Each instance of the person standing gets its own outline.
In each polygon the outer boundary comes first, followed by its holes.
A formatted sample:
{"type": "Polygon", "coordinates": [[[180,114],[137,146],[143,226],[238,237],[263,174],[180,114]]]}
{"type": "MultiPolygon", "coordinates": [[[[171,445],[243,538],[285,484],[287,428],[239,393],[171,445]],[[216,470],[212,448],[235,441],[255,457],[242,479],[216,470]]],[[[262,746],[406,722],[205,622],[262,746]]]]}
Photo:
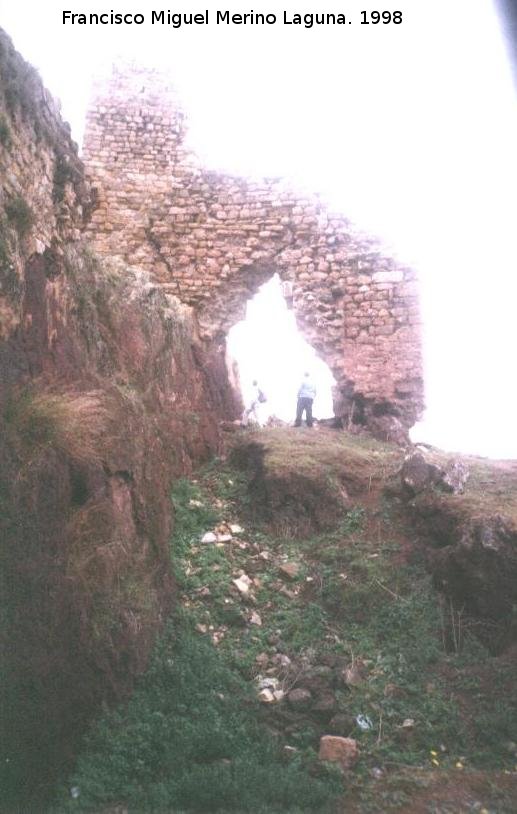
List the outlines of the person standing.
{"type": "Polygon", "coordinates": [[[304,376],[297,395],[297,406],[295,426],[297,427],[301,426],[303,414],[305,411],[307,427],[312,427],[313,423],[312,407],[314,399],[316,395],[316,388],[312,381],[309,373],[305,372],[304,376]]]}
{"type": "Polygon", "coordinates": [[[266,398],[259,386],[257,380],[253,380],[252,385],[252,393],[249,406],[245,409],[242,418],[242,425],[247,426],[251,424],[259,425],[259,427],[262,423],[259,413],[259,405],[266,401],[266,398]]]}

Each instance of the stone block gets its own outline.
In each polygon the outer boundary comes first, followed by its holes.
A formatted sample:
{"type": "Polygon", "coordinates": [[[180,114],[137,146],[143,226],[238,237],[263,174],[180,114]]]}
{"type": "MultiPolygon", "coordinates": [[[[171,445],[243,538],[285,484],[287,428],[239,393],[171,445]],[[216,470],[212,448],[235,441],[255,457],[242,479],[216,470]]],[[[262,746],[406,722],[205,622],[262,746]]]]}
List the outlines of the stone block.
{"type": "Polygon", "coordinates": [[[343,737],[335,735],[326,735],[321,737],[320,742],[319,754],[318,756],[321,761],[325,761],[339,763],[345,769],[350,769],[355,765],[359,757],[359,748],[356,740],[352,738],[343,737]]]}

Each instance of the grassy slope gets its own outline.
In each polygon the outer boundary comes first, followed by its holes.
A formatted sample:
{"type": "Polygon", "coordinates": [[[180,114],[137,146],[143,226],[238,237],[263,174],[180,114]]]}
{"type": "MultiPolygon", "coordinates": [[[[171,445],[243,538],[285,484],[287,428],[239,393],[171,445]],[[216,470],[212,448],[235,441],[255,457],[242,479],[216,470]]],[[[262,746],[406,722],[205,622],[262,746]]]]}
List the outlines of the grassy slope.
{"type": "MultiPolygon", "coordinates": [[[[517,701],[512,654],[494,659],[479,645],[468,623],[464,623],[462,652],[446,652],[444,642],[455,641],[446,628],[451,623],[432,588],[417,551],[411,546],[399,506],[382,498],[378,486],[393,472],[400,454],[393,449],[344,436],[274,432],[259,434],[268,447],[267,465],[277,470],[319,468],[332,475],[348,470],[367,487],[331,530],[310,539],[275,538],[263,528],[248,528],[227,544],[200,545],[200,534],[222,522],[242,522],[250,499],[245,476],[218,461],[199,475],[196,483],[181,482],[175,490],[176,528],[171,547],[182,604],[156,651],[154,662],[129,705],[105,716],[92,731],[69,785],[80,788],[79,798],[66,802],[68,791],[64,789],[58,810],[104,811],[109,804],[124,802],[130,811],[323,811],[333,798],[335,810],[420,812],[513,811],[517,805],[516,764],[517,701]],[[335,771],[326,771],[315,761],[319,737],[328,731],[329,719],[308,710],[292,714],[286,701],[267,709],[256,700],[255,677],[280,653],[290,657],[292,667],[275,673],[286,691],[295,684],[302,665],[333,665],[336,711],[349,720],[349,734],[360,742],[361,760],[343,786],[335,771]],[[341,665],[360,667],[361,679],[357,686],[348,686],[338,679],[341,665]],[[254,579],[249,597],[242,597],[231,583],[242,571],[254,579]],[[299,563],[298,575],[288,580],[278,568],[287,561],[299,563]],[[354,720],[359,713],[369,717],[372,729],[362,732],[354,720]],[[296,750],[288,763],[280,750],[285,743],[296,750]],[[260,616],[261,625],[249,623],[253,612],[260,616]]],[[[476,483],[483,486],[483,478],[499,479],[482,465],[476,483]]]]}
{"type": "MultiPolygon", "coordinates": [[[[473,456],[461,456],[462,461],[466,462],[470,473],[467,488],[463,494],[457,495],[441,495],[441,502],[449,506],[457,513],[468,518],[484,517],[500,514],[509,519],[511,527],[517,529],[517,461],[494,461],[473,456]]],[[[435,451],[425,456],[439,465],[443,465],[454,456],[435,451]]]]}

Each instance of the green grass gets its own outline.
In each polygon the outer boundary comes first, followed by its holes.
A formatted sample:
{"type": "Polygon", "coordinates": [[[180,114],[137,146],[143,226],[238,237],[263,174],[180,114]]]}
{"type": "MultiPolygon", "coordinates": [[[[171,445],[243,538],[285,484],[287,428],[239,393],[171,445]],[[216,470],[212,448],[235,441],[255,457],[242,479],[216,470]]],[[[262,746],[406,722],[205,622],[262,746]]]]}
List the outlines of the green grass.
{"type": "MultiPolygon", "coordinates": [[[[193,629],[197,614],[184,609],[173,616],[157,647],[151,664],[130,702],[103,716],[92,728],[74,774],[63,789],[55,807],[55,811],[95,811],[108,804],[122,802],[132,811],[248,811],[253,812],[298,811],[326,811],[340,786],[332,772],[325,781],[309,776],[299,761],[283,762],[278,744],[256,720],[255,702],[249,687],[227,657],[193,629]],[[68,788],[75,786],[81,790],[77,800],[69,800],[68,788]]],[[[201,533],[214,524],[216,517],[197,486],[182,480],[177,483],[173,496],[176,526],[171,546],[176,560],[176,576],[183,590],[195,588],[182,569],[201,533]]],[[[206,547],[204,567],[209,568],[220,561],[220,550],[206,547]]]]}
{"type": "Polygon", "coordinates": [[[247,811],[322,810],[330,798],[329,787],[306,776],[296,764],[281,765],[275,744],[246,711],[245,703],[247,695],[245,684],[226,665],[212,646],[190,630],[188,620],[180,616],[174,618],[158,647],[148,673],[128,705],[104,717],[92,731],[70,785],[80,788],[80,798],[57,807],[62,811],[92,811],[103,805],[124,801],[131,811],[247,811]]]}
{"type": "Polygon", "coordinates": [[[217,460],[193,481],[179,480],[174,490],[175,531],[170,547],[182,608],[175,614],[158,646],[151,666],[128,705],[106,715],[93,727],[69,785],[80,787],[79,799],[62,803],[58,811],[97,811],[110,804],[124,803],[130,811],[325,811],[340,792],[362,812],[392,810],[411,804],[412,796],[424,789],[431,772],[455,773],[458,760],[469,771],[512,771],[516,758],[507,747],[517,729],[517,700],[511,660],[492,658],[466,625],[461,652],[448,653],[444,645],[447,621],[424,565],[416,554],[407,563],[392,535],[399,531],[396,510],[385,501],[372,516],[369,504],[356,504],[331,531],[309,539],[276,538],[259,527],[246,527],[240,540],[219,546],[200,544],[201,535],[222,522],[238,522],[249,499],[247,477],[217,460]],[[326,657],[338,657],[345,665],[362,665],[362,681],[356,687],[335,681],[336,710],[351,720],[350,736],[358,740],[362,758],[343,788],[340,780],[315,762],[319,739],[328,725],[306,711],[287,732],[274,716],[287,706],[265,709],[257,703],[253,680],[259,672],[257,655],[286,653],[294,664],[324,665],[326,657]],[[254,578],[253,599],[244,599],[231,588],[233,578],[242,570],[254,578]],[[299,573],[292,579],[283,578],[279,566],[287,561],[299,563],[299,573]],[[388,774],[380,793],[369,772],[380,765],[388,774]],[[295,761],[283,762],[281,748],[284,743],[297,747],[295,761]],[[363,732],[353,721],[360,714],[370,718],[372,729],[363,732]],[[281,734],[273,740],[260,721],[266,721],[281,734]],[[261,626],[248,624],[252,609],[261,615],[261,626]],[[407,718],[415,722],[411,728],[402,727],[407,718]]]}

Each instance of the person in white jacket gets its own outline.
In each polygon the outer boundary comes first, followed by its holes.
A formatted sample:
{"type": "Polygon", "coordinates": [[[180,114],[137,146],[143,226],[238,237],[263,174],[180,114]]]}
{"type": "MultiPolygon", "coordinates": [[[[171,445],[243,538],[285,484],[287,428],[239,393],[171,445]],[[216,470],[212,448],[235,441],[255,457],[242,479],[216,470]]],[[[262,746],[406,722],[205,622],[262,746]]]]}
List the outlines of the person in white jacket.
{"type": "Polygon", "coordinates": [[[306,415],[306,421],[307,427],[313,427],[313,419],[312,410],[313,402],[317,392],[308,372],[305,373],[297,395],[297,407],[295,424],[296,428],[301,426],[304,411],[306,415]]]}
{"type": "Polygon", "coordinates": [[[252,393],[249,406],[245,409],[242,418],[242,425],[247,426],[250,424],[256,424],[261,426],[262,422],[259,413],[259,405],[267,400],[259,386],[257,380],[253,380],[252,385],[252,393]]]}

